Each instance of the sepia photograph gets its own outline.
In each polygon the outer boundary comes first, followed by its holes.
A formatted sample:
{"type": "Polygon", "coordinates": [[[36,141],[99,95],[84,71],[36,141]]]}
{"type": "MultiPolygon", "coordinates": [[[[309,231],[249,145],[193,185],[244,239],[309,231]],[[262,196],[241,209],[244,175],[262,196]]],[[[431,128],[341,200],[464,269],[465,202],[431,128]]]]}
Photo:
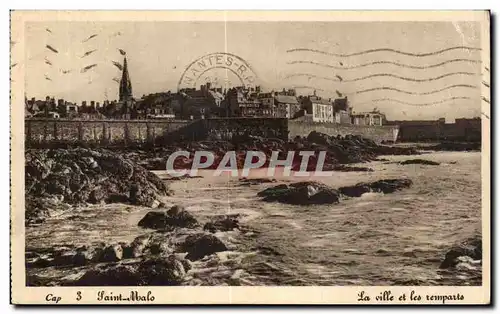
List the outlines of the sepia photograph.
{"type": "MultiPolygon", "coordinates": [[[[13,295],[18,303],[168,303],[160,287],[237,289],[243,287],[293,288],[300,301],[319,303],[488,303],[490,296],[490,90],[489,11],[427,12],[287,12],[142,12],[12,11],[11,56],[12,198],[11,223],[13,295]],[[298,291],[310,287],[324,292],[329,286],[349,294],[343,301],[298,291]]],[[[254,300],[242,290],[221,290],[223,295],[233,292],[239,303],[294,303],[276,291],[254,300]]],[[[201,303],[217,300],[200,292],[201,303]]],[[[191,290],[176,290],[186,300],[191,290]]]]}

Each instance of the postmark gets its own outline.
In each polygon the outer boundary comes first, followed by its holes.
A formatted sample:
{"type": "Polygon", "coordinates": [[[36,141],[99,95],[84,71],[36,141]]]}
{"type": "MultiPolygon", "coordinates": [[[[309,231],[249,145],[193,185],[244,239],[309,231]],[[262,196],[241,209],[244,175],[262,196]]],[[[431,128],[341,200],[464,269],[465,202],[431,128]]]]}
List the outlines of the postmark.
{"type": "Polygon", "coordinates": [[[177,89],[186,88],[195,88],[202,83],[209,82],[235,86],[244,86],[246,87],[253,86],[258,82],[258,78],[251,65],[242,58],[234,54],[225,52],[217,52],[204,55],[191,62],[185,69],[180,78],[177,85],[177,89]]]}

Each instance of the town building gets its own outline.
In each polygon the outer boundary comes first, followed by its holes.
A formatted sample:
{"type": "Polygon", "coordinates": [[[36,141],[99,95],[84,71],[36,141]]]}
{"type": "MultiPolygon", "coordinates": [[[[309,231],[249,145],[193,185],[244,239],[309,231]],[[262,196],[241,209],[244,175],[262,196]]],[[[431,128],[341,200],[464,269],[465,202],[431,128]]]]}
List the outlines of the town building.
{"type": "Polygon", "coordinates": [[[373,111],[369,112],[364,112],[356,113],[352,114],[352,124],[359,125],[363,125],[380,126],[384,125],[384,121],[386,121],[386,118],[384,114],[379,111],[375,109],[373,111]]]}
{"type": "Polygon", "coordinates": [[[237,117],[259,117],[263,116],[261,102],[259,99],[260,86],[256,89],[252,88],[247,88],[243,86],[238,86],[240,87],[230,88],[226,93],[225,102],[224,100],[226,111],[226,116],[237,117]]]}
{"type": "Polygon", "coordinates": [[[352,124],[352,118],[351,120],[352,111],[352,107],[349,106],[349,103],[347,97],[343,97],[345,98],[338,98],[334,99],[333,104],[334,122],[338,124],[352,124]]]}
{"type": "Polygon", "coordinates": [[[180,90],[182,97],[176,101],[176,106],[179,101],[182,108],[182,117],[190,119],[200,119],[216,116],[220,116],[223,112],[222,103],[224,99],[221,88],[213,88],[209,82],[204,85],[201,85],[199,90],[192,88],[180,90]]]}
{"type": "Polygon", "coordinates": [[[302,109],[311,117],[313,122],[323,122],[334,123],[334,109],[330,100],[321,98],[322,97],[317,96],[316,91],[314,91],[313,95],[302,97],[301,100],[302,109]]]}

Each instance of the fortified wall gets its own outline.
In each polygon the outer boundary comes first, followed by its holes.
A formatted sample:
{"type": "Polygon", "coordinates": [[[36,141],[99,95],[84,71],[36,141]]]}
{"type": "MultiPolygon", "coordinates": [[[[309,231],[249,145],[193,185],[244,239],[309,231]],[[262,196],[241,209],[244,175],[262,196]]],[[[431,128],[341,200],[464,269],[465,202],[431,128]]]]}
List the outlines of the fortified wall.
{"type": "Polygon", "coordinates": [[[320,123],[309,121],[297,121],[291,120],[288,122],[289,138],[293,138],[297,136],[307,136],[310,132],[314,131],[330,135],[331,136],[335,136],[339,135],[344,136],[351,134],[352,135],[358,135],[372,140],[379,143],[384,141],[387,142],[395,142],[398,136],[399,128],[397,125],[385,126],[348,125],[331,123],[320,123]]]}
{"type": "Polygon", "coordinates": [[[183,140],[230,139],[234,136],[246,133],[259,136],[287,139],[288,135],[287,118],[277,118],[255,119],[249,118],[217,118],[219,119],[187,120],[97,120],[25,119],[25,142],[27,147],[43,145],[53,143],[84,143],[92,145],[122,145],[127,146],[147,144],[155,144],[160,145],[165,142],[183,140]]]}
{"type": "Polygon", "coordinates": [[[466,118],[456,119],[454,123],[445,123],[444,118],[437,120],[418,120],[388,121],[388,124],[395,125],[399,125],[399,132],[398,141],[403,142],[424,142],[453,141],[476,142],[480,142],[482,129],[480,118],[466,118]]]}

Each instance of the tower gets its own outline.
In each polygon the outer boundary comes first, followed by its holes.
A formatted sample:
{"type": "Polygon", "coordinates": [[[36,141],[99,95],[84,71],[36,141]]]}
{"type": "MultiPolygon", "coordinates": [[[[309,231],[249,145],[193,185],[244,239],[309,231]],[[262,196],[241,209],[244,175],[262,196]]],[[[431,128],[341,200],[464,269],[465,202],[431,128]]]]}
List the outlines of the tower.
{"type": "Polygon", "coordinates": [[[124,102],[131,100],[132,96],[132,87],[128,71],[127,60],[125,56],[123,65],[122,76],[120,81],[119,94],[119,101],[124,102]]]}

